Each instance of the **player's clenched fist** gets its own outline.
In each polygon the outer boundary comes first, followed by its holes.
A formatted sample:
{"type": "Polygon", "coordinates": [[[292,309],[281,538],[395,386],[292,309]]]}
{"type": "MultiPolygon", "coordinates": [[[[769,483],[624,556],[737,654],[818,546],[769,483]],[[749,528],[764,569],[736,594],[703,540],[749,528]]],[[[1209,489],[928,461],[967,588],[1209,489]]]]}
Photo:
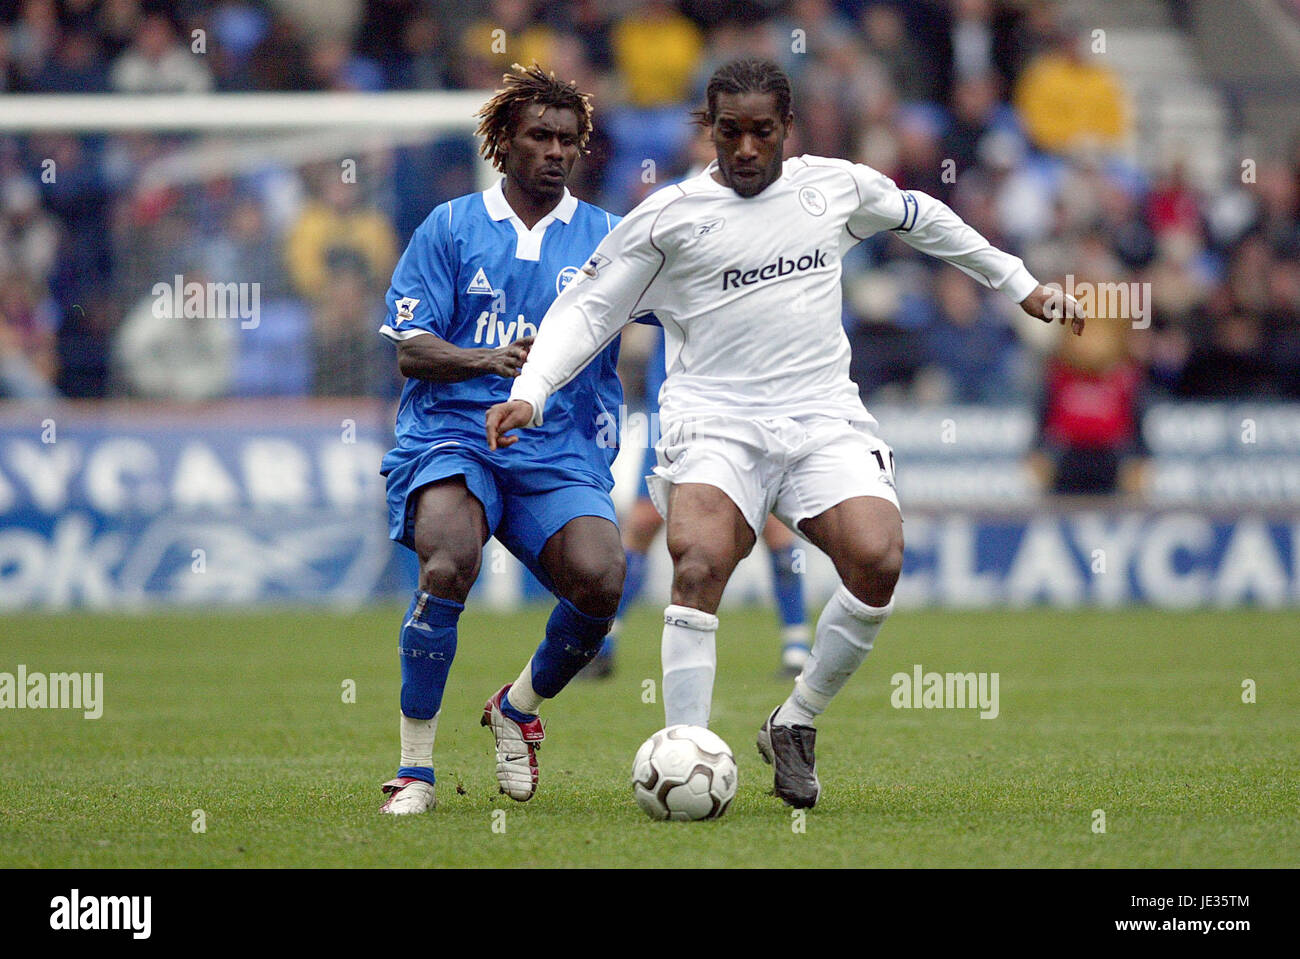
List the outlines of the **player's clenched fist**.
{"type": "Polygon", "coordinates": [[[533,409],[530,403],[520,400],[512,400],[492,406],[487,412],[486,421],[487,438],[490,451],[517,443],[518,437],[506,435],[509,431],[527,426],[533,418],[533,409]]]}
{"type": "Polygon", "coordinates": [[[1019,304],[1030,315],[1049,323],[1058,320],[1063,324],[1070,320],[1072,331],[1077,335],[1081,335],[1085,325],[1084,311],[1077,300],[1063,291],[1040,285],[1019,304]]]}
{"type": "Polygon", "coordinates": [[[506,346],[490,351],[485,365],[487,372],[507,378],[517,377],[527,359],[534,337],[528,336],[506,346]]]}

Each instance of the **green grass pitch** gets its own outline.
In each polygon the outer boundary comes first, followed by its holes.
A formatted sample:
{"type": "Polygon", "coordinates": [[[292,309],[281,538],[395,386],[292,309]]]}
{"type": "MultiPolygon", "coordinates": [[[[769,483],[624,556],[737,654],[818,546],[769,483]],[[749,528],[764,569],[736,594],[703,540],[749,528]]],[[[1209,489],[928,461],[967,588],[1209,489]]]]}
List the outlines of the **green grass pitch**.
{"type": "Polygon", "coordinates": [[[540,634],[547,609],[502,615],[473,610],[466,613],[437,736],[438,809],[427,817],[380,817],[378,784],[394,772],[397,748],[397,627],[402,610],[395,605],[348,615],[318,610],[152,615],[18,615],[0,620],[0,670],[103,672],[105,711],[97,721],[70,710],[0,710],[0,867],[248,866],[865,866],[1232,867],[1300,865],[1300,613],[1259,611],[899,612],[889,621],[872,656],[820,722],[818,750],[824,797],[802,824],[770,794],[771,778],[752,745],[756,728],[790,686],[776,676],[776,628],[770,611],[723,609],[712,727],[734,748],[740,771],[739,795],[722,821],[654,824],[631,799],[630,761],[639,743],[662,724],[662,704],[643,702],[644,680],[659,680],[656,610],[643,606],[629,619],[616,678],[603,684],[576,684],[543,710],[548,723],[538,796],[522,805],[496,793],[489,733],[477,724],[484,698],[515,676],[540,634]],[[917,665],[937,672],[998,672],[1001,715],[983,721],[973,709],[894,709],[889,677],[917,665]],[[1246,679],[1256,682],[1256,703],[1242,703],[1246,679]],[[1094,810],[1104,810],[1105,833],[1094,831],[1094,810]],[[343,702],[347,680],[355,682],[355,703],[343,702]]]}

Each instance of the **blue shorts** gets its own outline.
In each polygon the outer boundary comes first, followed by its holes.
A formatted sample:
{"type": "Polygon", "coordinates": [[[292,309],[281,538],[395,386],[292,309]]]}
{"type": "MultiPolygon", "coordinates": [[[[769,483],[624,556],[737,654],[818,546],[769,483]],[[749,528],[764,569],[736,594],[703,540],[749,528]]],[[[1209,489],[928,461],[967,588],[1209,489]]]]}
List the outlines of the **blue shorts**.
{"type": "Polygon", "coordinates": [[[395,449],[384,458],[391,539],[414,550],[415,493],[428,484],[454,476],[463,476],[468,489],[482,504],[490,533],[528,568],[549,591],[555,590],[539,559],[546,542],[572,519],[582,516],[600,516],[617,525],[616,513],[607,487],[591,474],[526,460],[504,467],[490,452],[462,442],[438,443],[420,450],[395,449]]]}

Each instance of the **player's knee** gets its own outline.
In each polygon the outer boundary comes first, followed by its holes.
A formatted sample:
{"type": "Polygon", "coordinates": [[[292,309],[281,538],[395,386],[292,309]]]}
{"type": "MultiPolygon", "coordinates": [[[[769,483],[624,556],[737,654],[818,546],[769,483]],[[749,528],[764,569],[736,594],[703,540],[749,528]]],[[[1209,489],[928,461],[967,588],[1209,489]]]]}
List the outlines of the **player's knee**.
{"type": "Polygon", "coordinates": [[[674,601],[681,601],[686,605],[694,606],[705,598],[720,590],[725,583],[726,575],[721,562],[704,550],[693,549],[674,556],[674,601]]]}
{"type": "Polygon", "coordinates": [[[845,584],[853,594],[866,603],[877,606],[884,606],[889,601],[900,576],[903,564],[904,546],[901,530],[873,532],[862,537],[854,546],[849,567],[845,572],[845,584]]]}
{"type": "Polygon", "coordinates": [[[462,550],[437,549],[422,559],[419,578],[420,589],[438,596],[464,602],[477,575],[480,558],[479,553],[462,550]]]}
{"type": "Polygon", "coordinates": [[[620,549],[600,557],[590,557],[569,562],[566,569],[567,579],[566,597],[581,611],[590,616],[597,617],[614,616],[620,600],[626,569],[624,553],[620,549]]]}

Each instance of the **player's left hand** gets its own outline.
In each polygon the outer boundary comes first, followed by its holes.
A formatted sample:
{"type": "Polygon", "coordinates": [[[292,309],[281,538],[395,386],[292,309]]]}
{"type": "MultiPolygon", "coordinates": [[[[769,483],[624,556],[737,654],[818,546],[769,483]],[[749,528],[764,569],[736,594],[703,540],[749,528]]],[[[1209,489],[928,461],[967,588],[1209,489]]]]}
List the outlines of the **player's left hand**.
{"type": "Polygon", "coordinates": [[[495,450],[512,445],[518,441],[518,437],[505,435],[511,430],[525,427],[532,421],[533,415],[532,404],[522,400],[511,400],[491,406],[486,416],[486,427],[489,450],[495,450]]]}
{"type": "Polygon", "coordinates": [[[1072,331],[1076,335],[1081,335],[1085,325],[1085,317],[1082,307],[1076,299],[1062,291],[1040,285],[1019,304],[1030,315],[1049,323],[1058,320],[1063,324],[1070,320],[1072,331]]]}

